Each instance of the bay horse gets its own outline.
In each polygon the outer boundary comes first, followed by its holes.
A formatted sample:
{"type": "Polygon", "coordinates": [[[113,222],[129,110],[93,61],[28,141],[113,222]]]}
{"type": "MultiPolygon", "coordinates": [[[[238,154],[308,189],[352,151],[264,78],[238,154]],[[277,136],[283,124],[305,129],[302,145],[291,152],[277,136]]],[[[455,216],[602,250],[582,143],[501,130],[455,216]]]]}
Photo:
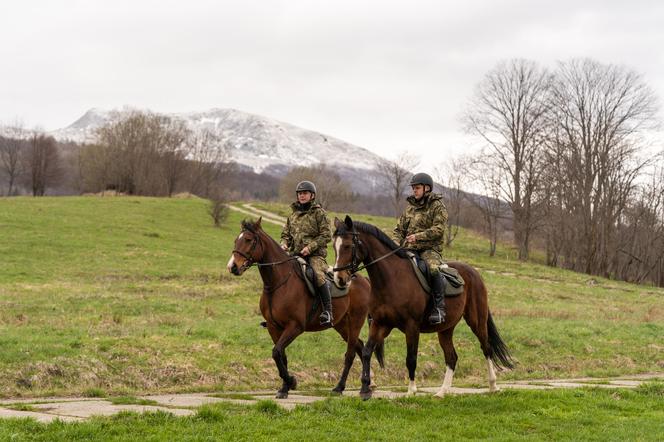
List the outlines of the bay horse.
{"type": "Polygon", "coordinates": [[[385,339],[395,327],[405,334],[407,346],[406,362],[409,378],[408,394],[416,393],[415,374],[420,333],[436,332],[445,357],[446,369],[443,384],[435,395],[441,397],[449,391],[458,359],[453,342],[454,329],[462,317],[477,337],[487,362],[489,391],[497,391],[495,366],[499,368],[513,368],[513,362],[507,347],[500,336],[488,308],[487,289],[480,275],[473,267],[461,262],[448,262],[449,267],[456,268],[465,282],[463,292],[455,297],[446,297],[447,317],[444,323],[430,326],[427,317],[430,297],[421,286],[414,272],[410,259],[403,249],[378,228],[370,224],[355,222],[347,215],[343,223],[336,217],[333,241],[336,258],[334,269],[335,282],[343,286],[360,268],[358,263],[362,262],[368,273],[372,288],[369,312],[372,319],[369,331],[369,337],[362,353],[362,386],[360,394],[363,399],[369,399],[373,393],[370,387],[370,363],[372,354],[376,348],[377,356],[382,358],[382,346],[385,339]]]}
{"type": "MultiPolygon", "coordinates": [[[[320,326],[318,315],[320,308],[313,310],[314,300],[308,290],[301,267],[294,257],[285,252],[261,227],[261,217],[255,222],[243,221],[227,266],[229,272],[239,277],[253,265],[257,265],[264,285],[259,303],[260,309],[266,323],[266,327],[274,343],[272,355],[283,383],[275,398],[282,399],[288,398],[288,391],[296,389],[297,379],[289,374],[285,349],[303,332],[315,332],[325,330],[330,326],[320,326]]],[[[332,299],[335,318],[334,328],[347,343],[343,372],[333,392],[340,394],[344,391],[348,374],[354,360],[356,353],[361,356],[364,345],[359,335],[367,316],[371,288],[368,279],[364,277],[356,277],[351,282],[346,296],[332,299]]]]}

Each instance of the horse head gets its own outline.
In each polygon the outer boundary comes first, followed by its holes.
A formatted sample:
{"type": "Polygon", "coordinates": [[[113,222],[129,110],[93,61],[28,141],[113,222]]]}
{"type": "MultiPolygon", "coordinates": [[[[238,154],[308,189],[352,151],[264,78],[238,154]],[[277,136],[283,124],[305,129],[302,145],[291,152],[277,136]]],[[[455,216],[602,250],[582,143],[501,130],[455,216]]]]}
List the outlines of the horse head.
{"type": "Polygon", "coordinates": [[[242,221],[241,226],[241,231],[235,240],[233,250],[227,266],[228,271],[234,275],[239,276],[243,274],[245,270],[252,266],[253,264],[261,261],[263,257],[264,247],[260,234],[262,216],[256,222],[242,221]]]}
{"type": "Polygon", "coordinates": [[[359,264],[363,259],[362,252],[359,247],[360,243],[357,233],[354,228],[352,219],[347,215],[343,222],[335,217],[334,223],[335,225],[334,239],[333,243],[336,258],[334,268],[334,279],[336,284],[343,288],[348,283],[355,272],[359,264]]]}

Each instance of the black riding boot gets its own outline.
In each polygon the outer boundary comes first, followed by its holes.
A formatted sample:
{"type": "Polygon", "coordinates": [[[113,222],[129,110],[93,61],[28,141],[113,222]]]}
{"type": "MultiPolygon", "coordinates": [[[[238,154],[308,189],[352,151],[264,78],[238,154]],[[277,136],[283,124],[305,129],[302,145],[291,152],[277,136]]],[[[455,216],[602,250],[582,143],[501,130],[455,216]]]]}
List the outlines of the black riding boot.
{"type": "Polygon", "coordinates": [[[322,303],[323,310],[319,318],[321,325],[332,325],[333,322],[332,307],[330,289],[329,281],[317,288],[317,291],[322,303]]]}
{"type": "Polygon", "coordinates": [[[431,290],[434,303],[429,319],[431,325],[439,324],[445,321],[446,313],[444,293],[446,282],[445,278],[441,272],[437,272],[432,275],[431,290]]]}

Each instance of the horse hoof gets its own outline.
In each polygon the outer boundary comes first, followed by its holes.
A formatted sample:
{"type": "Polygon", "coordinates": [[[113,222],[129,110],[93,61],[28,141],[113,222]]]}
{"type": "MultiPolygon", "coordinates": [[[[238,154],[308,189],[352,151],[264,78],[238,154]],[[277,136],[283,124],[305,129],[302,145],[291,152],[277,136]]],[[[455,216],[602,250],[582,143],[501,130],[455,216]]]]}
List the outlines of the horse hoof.
{"type": "Polygon", "coordinates": [[[335,387],[331,392],[332,395],[340,396],[342,395],[344,390],[343,388],[335,387]]]}
{"type": "Polygon", "coordinates": [[[492,393],[500,392],[502,390],[496,385],[494,385],[489,387],[489,392],[492,393]]]}
{"type": "Polygon", "coordinates": [[[448,393],[447,390],[439,390],[438,392],[433,395],[433,397],[440,398],[444,398],[447,394],[448,393]]]}
{"type": "Polygon", "coordinates": [[[369,387],[371,390],[375,390],[379,387],[378,386],[377,384],[372,382],[369,387]]]}
{"type": "Polygon", "coordinates": [[[360,395],[361,399],[365,401],[371,399],[372,395],[372,391],[370,390],[366,392],[362,392],[361,390],[360,395]]]}
{"type": "Polygon", "coordinates": [[[288,397],[288,392],[278,391],[276,395],[276,399],[287,399],[288,397]]]}

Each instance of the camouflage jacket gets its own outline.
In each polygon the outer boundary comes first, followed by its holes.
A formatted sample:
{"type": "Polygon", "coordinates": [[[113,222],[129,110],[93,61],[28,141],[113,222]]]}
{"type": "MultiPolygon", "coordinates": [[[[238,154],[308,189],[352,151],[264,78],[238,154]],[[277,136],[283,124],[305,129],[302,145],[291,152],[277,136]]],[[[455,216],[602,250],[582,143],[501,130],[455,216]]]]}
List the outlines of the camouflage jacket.
{"type": "Polygon", "coordinates": [[[313,202],[307,209],[303,210],[297,202],[290,205],[293,211],[288,218],[281,234],[281,243],[287,245],[290,253],[298,253],[306,246],[308,245],[311,255],[326,257],[327,253],[327,245],[331,240],[331,233],[330,226],[325,212],[320,205],[313,202]]]}
{"type": "Polygon", "coordinates": [[[442,245],[448,217],[447,211],[440,194],[428,193],[418,202],[413,196],[407,197],[408,206],[402,214],[394,231],[393,239],[398,243],[402,243],[408,235],[415,234],[416,238],[416,242],[407,247],[415,251],[434,250],[442,254],[442,245]]]}

